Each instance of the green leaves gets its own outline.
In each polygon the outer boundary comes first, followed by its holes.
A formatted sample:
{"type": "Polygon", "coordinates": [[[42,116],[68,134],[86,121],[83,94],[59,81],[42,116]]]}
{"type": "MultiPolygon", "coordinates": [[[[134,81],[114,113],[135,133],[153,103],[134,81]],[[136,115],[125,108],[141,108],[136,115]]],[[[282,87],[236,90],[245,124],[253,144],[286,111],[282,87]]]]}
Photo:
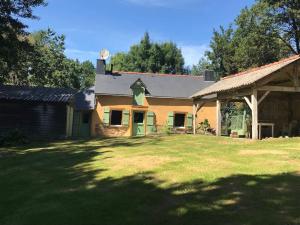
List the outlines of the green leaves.
{"type": "Polygon", "coordinates": [[[21,77],[27,76],[25,73],[29,71],[24,69],[25,64],[24,60],[27,56],[32,54],[33,49],[27,38],[28,32],[25,30],[27,27],[23,22],[22,18],[33,19],[37,18],[32,14],[32,9],[38,6],[45,5],[44,0],[1,0],[0,3],[0,71],[0,83],[7,82],[7,81],[22,84],[23,78],[19,79],[21,77]]]}
{"type": "MultiPolygon", "coordinates": [[[[213,38],[210,44],[211,50],[206,53],[213,66],[214,70],[223,76],[245,70],[252,67],[261,66],[281,59],[288,56],[295,51],[291,51],[293,45],[287,37],[285,28],[279,26],[279,21],[276,16],[274,9],[280,5],[273,3],[276,2],[281,2],[283,1],[267,0],[259,0],[250,8],[244,8],[235,20],[235,24],[227,29],[221,27],[220,30],[214,32],[213,38]]],[[[292,2],[292,0],[285,0],[285,2],[292,2]]]]}
{"type": "MultiPolygon", "coordinates": [[[[3,76],[3,82],[15,84],[20,84],[44,86],[57,87],[70,87],[76,89],[82,89],[93,85],[95,77],[95,69],[92,63],[88,61],[81,63],[77,60],[68,59],[65,55],[65,39],[64,35],[58,35],[52,30],[48,29],[32,33],[28,38],[30,44],[32,49],[30,52],[24,52],[21,58],[18,62],[18,67],[14,67],[13,71],[11,72],[12,78],[9,76],[3,76]]],[[[1,59],[0,61],[0,67],[1,65],[1,59]]]]}
{"type": "Polygon", "coordinates": [[[129,53],[118,53],[112,57],[111,62],[114,66],[114,69],[118,71],[126,71],[143,72],[162,73],[175,74],[179,74],[183,73],[184,68],[184,60],[180,49],[176,45],[176,44],[171,42],[159,43],[155,43],[151,42],[150,38],[148,33],[145,33],[144,37],[139,44],[131,46],[129,53]]]}

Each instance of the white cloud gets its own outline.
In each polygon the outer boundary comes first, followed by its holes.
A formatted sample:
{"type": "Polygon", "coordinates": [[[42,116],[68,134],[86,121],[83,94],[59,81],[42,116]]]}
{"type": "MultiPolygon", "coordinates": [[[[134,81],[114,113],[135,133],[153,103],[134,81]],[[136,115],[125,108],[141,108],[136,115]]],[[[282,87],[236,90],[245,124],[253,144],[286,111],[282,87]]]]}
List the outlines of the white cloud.
{"type": "Polygon", "coordinates": [[[87,51],[76,49],[70,49],[70,48],[65,50],[65,55],[66,53],[67,57],[74,59],[77,59],[82,62],[82,61],[89,60],[94,63],[96,63],[95,62],[99,55],[99,52],[91,51],[87,51]]]}
{"type": "Polygon", "coordinates": [[[205,51],[206,51],[210,48],[206,45],[182,45],[178,46],[181,48],[182,53],[185,60],[185,65],[190,66],[197,64],[199,62],[200,58],[204,56],[205,51]]]}

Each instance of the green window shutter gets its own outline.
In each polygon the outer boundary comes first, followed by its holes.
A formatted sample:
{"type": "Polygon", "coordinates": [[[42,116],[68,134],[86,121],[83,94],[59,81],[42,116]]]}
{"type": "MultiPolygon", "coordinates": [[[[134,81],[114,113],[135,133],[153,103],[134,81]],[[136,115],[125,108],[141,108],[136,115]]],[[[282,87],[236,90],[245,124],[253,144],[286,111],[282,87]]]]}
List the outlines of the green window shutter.
{"type": "Polygon", "coordinates": [[[193,127],[193,114],[189,113],[187,115],[187,128],[189,128],[189,129],[193,127]]]}
{"type": "Polygon", "coordinates": [[[105,107],[104,110],[103,120],[103,124],[107,126],[110,124],[110,111],[109,107],[105,107]]]}
{"type": "Polygon", "coordinates": [[[168,121],[167,119],[168,126],[173,127],[174,125],[174,112],[169,112],[168,115],[168,121]]]}
{"type": "Polygon", "coordinates": [[[129,110],[123,110],[122,115],[122,125],[125,126],[129,126],[130,114],[129,110]]]}
{"type": "Polygon", "coordinates": [[[147,114],[147,132],[150,133],[154,133],[156,131],[155,127],[155,123],[154,119],[155,115],[154,112],[152,112],[148,111],[147,114]]]}

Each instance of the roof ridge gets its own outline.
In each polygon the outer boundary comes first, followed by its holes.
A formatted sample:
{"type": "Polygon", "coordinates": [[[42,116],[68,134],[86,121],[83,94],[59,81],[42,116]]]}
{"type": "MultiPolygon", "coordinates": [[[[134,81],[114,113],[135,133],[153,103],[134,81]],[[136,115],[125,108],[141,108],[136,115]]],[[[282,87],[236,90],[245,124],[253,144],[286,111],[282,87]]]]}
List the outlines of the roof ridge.
{"type": "Polygon", "coordinates": [[[225,80],[231,78],[243,75],[251,72],[258,71],[258,70],[267,68],[271,66],[272,66],[285,62],[295,59],[300,58],[300,55],[296,54],[296,55],[291,56],[287,58],[282,59],[278,61],[261,66],[253,68],[251,68],[249,69],[235,74],[229,75],[225,77],[221,78],[221,80],[225,80]]]}
{"type": "Polygon", "coordinates": [[[199,77],[199,78],[204,76],[202,75],[197,75],[181,74],[168,74],[158,73],[142,72],[125,71],[113,71],[113,73],[116,73],[128,75],[136,75],[138,74],[143,75],[147,75],[164,76],[171,76],[188,77],[197,77],[195,78],[199,77]]]}

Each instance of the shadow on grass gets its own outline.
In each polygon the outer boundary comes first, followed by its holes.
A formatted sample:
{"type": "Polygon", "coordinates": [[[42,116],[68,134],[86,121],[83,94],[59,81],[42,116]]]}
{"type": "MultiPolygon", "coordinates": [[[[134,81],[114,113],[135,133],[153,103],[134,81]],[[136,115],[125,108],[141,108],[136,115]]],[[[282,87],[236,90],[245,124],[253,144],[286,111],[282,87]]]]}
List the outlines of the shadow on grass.
{"type": "MultiPolygon", "coordinates": [[[[124,225],[135,224],[204,224],[211,225],[222,224],[239,225],[276,224],[280,225],[289,224],[300,224],[300,176],[295,173],[291,173],[272,175],[235,175],[223,178],[209,183],[198,180],[161,188],[162,181],[155,179],[153,174],[145,173],[117,179],[109,177],[99,180],[95,178],[105,170],[103,169],[85,169],[84,165],[90,163],[95,156],[104,157],[108,152],[100,148],[104,146],[127,146],[126,140],[114,141],[109,139],[102,141],[100,145],[89,146],[83,141],[68,145],[36,151],[25,151],[19,150],[18,154],[10,155],[0,158],[0,224],[102,224],[113,225],[120,224],[124,225]]],[[[138,145],[145,141],[140,139],[128,140],[132,145],[138,145]]]]}

